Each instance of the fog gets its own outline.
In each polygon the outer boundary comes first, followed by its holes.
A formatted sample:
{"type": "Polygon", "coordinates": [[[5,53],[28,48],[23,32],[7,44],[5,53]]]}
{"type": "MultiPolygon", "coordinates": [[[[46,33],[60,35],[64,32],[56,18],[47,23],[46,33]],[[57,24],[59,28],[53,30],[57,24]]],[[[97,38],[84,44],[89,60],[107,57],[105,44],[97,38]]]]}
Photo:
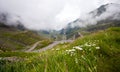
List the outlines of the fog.
{"type": "Polygon", "coordinates": [[[111,3],[120,3],[120,1],[118,0],[0,0],[0,12],[4,12],[8,13],[8,16],[9,14],[7,21],[8,19],[7,23],[8,25],[15,24],[16,21],[21,21],[24,26],[29,29],[36,30],[37,30],[46,29],[44,30],[54,29],[58,30],[66,26],[68,23],[73,21],[80,17],[82,17],[83,13],[85,15],[87,13],[95,9],[104,4],[111,3]]]}

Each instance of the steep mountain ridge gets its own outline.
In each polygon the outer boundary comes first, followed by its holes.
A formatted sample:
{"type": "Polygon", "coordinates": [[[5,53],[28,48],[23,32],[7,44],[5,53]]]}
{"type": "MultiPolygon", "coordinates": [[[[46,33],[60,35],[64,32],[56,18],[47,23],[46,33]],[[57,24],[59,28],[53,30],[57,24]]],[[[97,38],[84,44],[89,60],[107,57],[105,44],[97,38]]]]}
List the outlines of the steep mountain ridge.
{"type": "Polygon", "coordinates": [[[110,20],[107,22],[117,20],[119,21],[120,19],[120,9],[119,11],[120,7],[120,4],[110,3],[111,4],[106,4],[101,6],[95,10],[88,13],[89,14],[84,15],[78,19],[77,19],[74,21],[68,24],[72,26],[71,27],[75,25],[75,27],[77,23],[77,26],[81,26],[79,27],[85,26],[89,24],[98,24],[99,22],[105,20],[103,21],[108,20],[110,20]]]}
{"type": "Polygon", "coordinates": [[[68,38],[72,37],[72,36],[82,30],[85,31],[94,31],[104,29],[115,26],[120,26],[120,4],[110,3],[111,4],[106,4],[101,6],[93,11],[89,12],[88,14],[84,15],[72,22],[71,22],[64,28],[60,31],[62,35],[63,33],[64,32],[65,32],[68,38]]]}

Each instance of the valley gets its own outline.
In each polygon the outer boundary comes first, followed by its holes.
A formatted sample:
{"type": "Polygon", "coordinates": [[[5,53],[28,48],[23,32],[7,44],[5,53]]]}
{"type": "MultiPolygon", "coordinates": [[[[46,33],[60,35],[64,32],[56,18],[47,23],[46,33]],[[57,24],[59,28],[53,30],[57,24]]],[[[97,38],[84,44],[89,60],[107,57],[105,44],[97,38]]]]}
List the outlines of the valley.
{"type": "Polygon", "coordinates": [[[91,72],[99,72],[103,71],[104,72],[108,71],[111,72],[116,71],[114,72],[119,72],[119,64],[120,56],[119,58],[120,51],[119,47],[120,39],[119,34],[120,36],[120,28],[118,27],[116,28],[110,28],[104,31],[100,31],[84,37],[76,39],[74,42],[70,43],[65,42],[66,40],[65,41],[61,41],[55,42],[42,49],[38,50],[39,52],[34,51],[28,52],[0,52],[0,57],[1,55],[0,62],[0,71],[3,72],[11,72],[15,71],[19,72],[23,71],[28,72],[36,72],[38,71],[43,72],[45,71],[54,72],[58,71],[63,72],[67,71],[70,72],[78,71],[87,72],[93,71],[91,72]],[[109,62],[108,60],[109,58],[109,62]],[[62,42],[64,43],[61,43],[62,42]],[[50,49],[47,49],[48,48],[50,49]],[[42,51],[44,52],[41,52],[42,51]]]}
{"type": "MultiPolygon", "coordinates": [[[[59,30],[51,29],[55,27],[51,25],[52,19],[50,16],[50,22],[48,19],[48,21],[50,25],[47,25],[46,29],[42,29],[42,25],[44,28],[45,24],[44,26],[46,20],[42,19],[42,22],[40,22],[40,28],[39,30],[36,21],[34,25],[30,24],[24,24],[24,20],[20,20],[23,18],[21,16],[13,15],[9,13],[0,13],[0,72],[120,72],[120,14],[119,7],[120,9],[120,4],[113,3],[109,3],[109,4],[102,5],[96,9],[86,14],[85,15],[85,19],[83,15],[83,18],[82,16],[73,21],[69,22],[66,26],[59,30]],[[114,7],[114,12],[110,9],[112,8],[113,9],[114,7]],[[48,30],[47,27],[52,27],[48,30]]],[[[49,18],[49,16],[45,17],[45,18],[49,18]]],[[[33,21],[34,23],[34,20],[30,20],[33,21]]],[[[44,16],[43,17],[40,18],[44,18],[44,16]]]]}

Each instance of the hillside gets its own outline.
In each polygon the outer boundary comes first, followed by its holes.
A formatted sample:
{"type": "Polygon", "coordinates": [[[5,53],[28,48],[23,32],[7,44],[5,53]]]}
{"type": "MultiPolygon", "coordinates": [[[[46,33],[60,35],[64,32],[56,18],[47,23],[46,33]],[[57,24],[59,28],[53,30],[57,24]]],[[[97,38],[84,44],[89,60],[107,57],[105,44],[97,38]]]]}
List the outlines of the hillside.
{"type": "Polygon", "coordinates": [[[119,7],[120,9],[120,4],[110,3],[111,4],[107,4],[103,5],[96,9],[92,11],[87,14],[82,16],[74,21],[69,23],[67,26],[67,27],[64,28],[60,31],[62,35],[64,31],[65,33],[66,31],[66,34],[68,39],[72,37],[79,32],[93,32],[98,30],[102,30],[106,29],[110,27],[116,27],[120,26],[120,14],[119,7]],[[114,12],[111,10],[114,9],[114,12]]]}
{"type": "Polygon", "coordinates": [[[2,53],[0,54],[1,58],[0,63],[0,71],[3,72],[23,72],[120,72],[120,35],[120,27],[115,27],[117,28],[110,28],[106,30],[102,31],[99,31],[88,36],[83,37],[78,39],[72,43],[63,43],[56,46],[54,48],[41,53],[36,53],[30,54],[32,56],[28,56],[30,55],[25,53],[23,53],[23,55],[20,53],[13,53],[15,52],[9,53],[8,52],[2,53]],[[18,59],[14,61],[13,61],[14,59],[18,59]]]}
{"type": "Polygon", "coordinates": [[[17,49],[17,51],[29,49],[33,44],[39,41],[41,41],[41,45],[37,45],[40,46],[38,48],[44,47],[46,45],[50,43],[51,42],[47,39],[43,37],[32,31],[26,30],[22,30],[16,27],[7,26],[2,23],[0,23],[0,50],[5,51],[16,51],[17,49]]]}

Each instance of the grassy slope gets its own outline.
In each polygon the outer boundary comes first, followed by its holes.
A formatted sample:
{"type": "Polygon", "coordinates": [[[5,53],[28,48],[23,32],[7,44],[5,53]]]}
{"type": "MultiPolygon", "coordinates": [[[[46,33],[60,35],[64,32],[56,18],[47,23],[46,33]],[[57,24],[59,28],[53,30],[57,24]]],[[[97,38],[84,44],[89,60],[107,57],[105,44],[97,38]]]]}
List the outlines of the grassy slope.
{"type": "Polygon", "coordinates": [[[47,40],[47,39],[34,33],[31,31],[21,31],[14,28],[6,27],[1,27],[0,25],[0,50],[6,51],[10,51],[19,50],[26,49],[26,48],[31,46],[38,41],[45,41],[43,40],[47,41],[46,40],[48,41],[46,44],[41,43],[42,46],[45,46],[49,44],[51,42],[47,40]]]}
{"type": "Polygon", "coordinates": [[[52,49],[45,52],[39,54],[39,56],[33,56],[33,58],[29,58],[23,62],[16,62],[12,63],[7,61],[0,61],[0,71],[3,72],[120,72],[120,35],[120,29],[119,27],[117,28],[111,28],[107,30],[103,31],[99,31],[98,33],[95,33],[91,35],[87,36],[83,38],[77,39],[74,43],[70,44],[64,43],[65,44],[60,44],[56,46],[52,49]]]}
{"type": "Polygon", "coordinates": [[[95,32],[100,30],[104,30],[109,28],[112,27],[120,27],[120,22],[118,21],[113,22],[115,21],[111,22],[103,23],[101,23],[94,25],[89,25],[86,27],[77,28],[77,27],[70,30],[68,28],[67,34],[67,38],[69,38],[74,37],[72,36],[79,32],[81,32],[81,34],[86,35],[86,34],[90,34],[91,32],[95,32]]]}

